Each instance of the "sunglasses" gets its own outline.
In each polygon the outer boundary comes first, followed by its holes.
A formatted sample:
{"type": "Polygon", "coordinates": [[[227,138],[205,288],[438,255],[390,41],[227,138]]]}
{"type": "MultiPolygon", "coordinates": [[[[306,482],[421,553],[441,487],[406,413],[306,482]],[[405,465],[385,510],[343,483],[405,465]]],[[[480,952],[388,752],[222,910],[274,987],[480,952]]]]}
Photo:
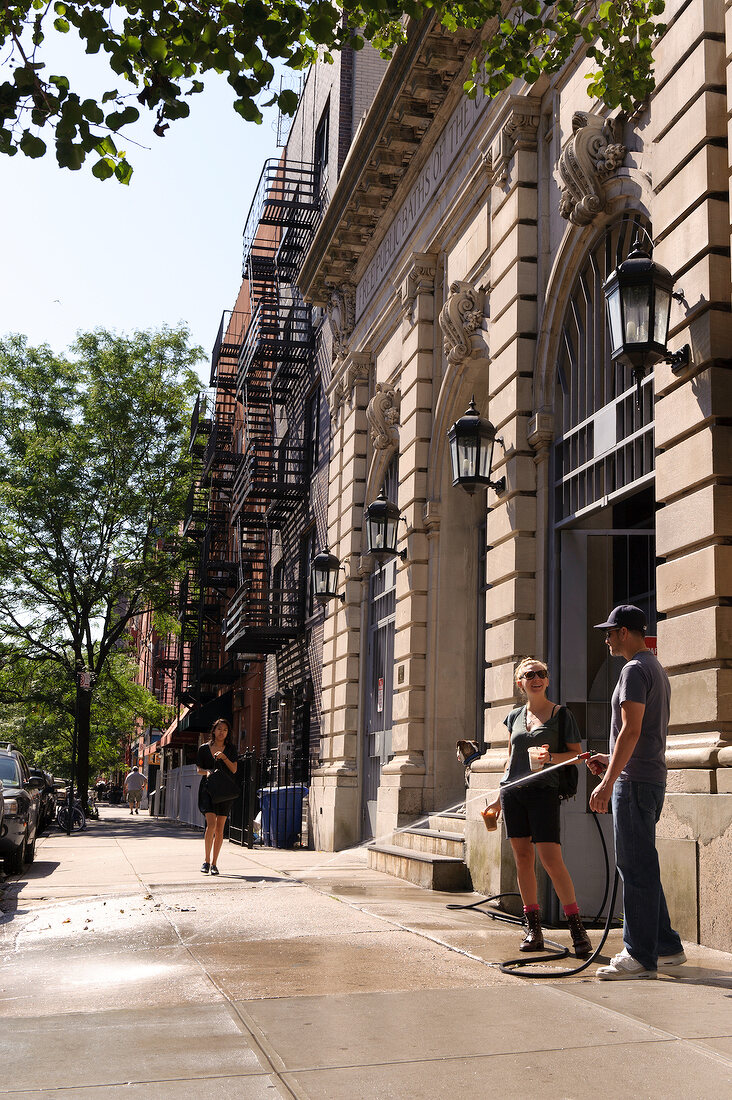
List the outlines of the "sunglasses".
{"type": "Polygon", "coordinates": [[[531,670],[522,674],[521,677],[526,680],[531,680],[535,678],[543,679],[548,677],[548,672],[545,670],[531,670]]]}

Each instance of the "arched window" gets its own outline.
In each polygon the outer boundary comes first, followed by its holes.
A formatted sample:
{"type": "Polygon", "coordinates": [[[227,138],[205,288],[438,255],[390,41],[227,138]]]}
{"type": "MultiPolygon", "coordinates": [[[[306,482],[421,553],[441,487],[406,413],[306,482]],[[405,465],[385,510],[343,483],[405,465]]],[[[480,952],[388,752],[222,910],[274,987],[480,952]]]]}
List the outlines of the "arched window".
{"type": "Polygon", "coordinates": [[[554,523],[571,523],[588,513],[621,499],[653,481],[654,463],[653,414],[653,372],[644,379],[641,408],[636,409],[634,381],[629,367],[621,362],[611,363],[603,284],[610,272],[627,256],[639,226],[648,231],[648,222],[642,215],[630,215],[609,226],[596,243],[574,285],[562,327],[556,374],[554,470],[554,523]]]}

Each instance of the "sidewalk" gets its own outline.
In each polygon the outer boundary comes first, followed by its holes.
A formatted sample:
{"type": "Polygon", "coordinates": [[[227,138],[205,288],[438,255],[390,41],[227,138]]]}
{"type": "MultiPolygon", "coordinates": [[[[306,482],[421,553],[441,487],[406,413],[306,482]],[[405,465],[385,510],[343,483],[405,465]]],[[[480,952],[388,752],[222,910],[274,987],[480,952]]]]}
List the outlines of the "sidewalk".
{"type": "MultiPolygon", "coordinates": [[[[162,1097],[238,1097],[248,1100],[280,1096],[326,1100],[438,1100],[443,1097],[483,1098],[488,1094],[582,1100],[599,1092],[652,1097],[732,1096],[732,956],[687,946],[688,964],[654,981],[599,983],[591,976],[622,944],[613,931],[598,962],[575,978],[522,979],[502,974],[495,964],[517,954],[518,930],[472,911],[447,911],[446,903],[477,900],[475,895],[433,894],[367,868],[364,849],[340,854],[243,848],[224,842],[218,879],[200,875],[203,841],[196,831],[104,806],[102,820],[70,838],[54,830],[39,841],[35,865],[0,884],[0,1017],[0,1054],[4,1095],[108,1097],[149,1093],[162,1097]]],[[[549,934],[568,943],[567,932],[549,934]]]]}

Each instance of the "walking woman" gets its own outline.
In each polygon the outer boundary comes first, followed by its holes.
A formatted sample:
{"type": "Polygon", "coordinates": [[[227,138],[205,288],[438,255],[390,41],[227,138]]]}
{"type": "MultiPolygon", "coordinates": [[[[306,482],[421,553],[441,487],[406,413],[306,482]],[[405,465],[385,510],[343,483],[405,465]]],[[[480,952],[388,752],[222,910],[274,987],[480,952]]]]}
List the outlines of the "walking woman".
{"type": "Polygon", "coordinates": [[[223,841],[224,828],[230,807],[236,796],[233,782],[229,784],[232,790],[231,798],[223,801],[214,800],[214,791],[209,789],[209,778],[217,771],[228,772],[230,777],[234,776],[237,770],[237,752],[232,739],[230,723],[225,719],[221,718],[215,721],[211,729],[209,742],[199,748],[197,756],[197,772],[204,777],[199,785],[198,804],[200,812],[205,816],[206,826],[204,838],[205,858],[200,871],[205,874],[218,875],[217,861],[223,841]]]}
{"type": "MultiPolygon", "coordinates": [[[[560,801],[558,774],[554,772],[525,786],[501,792],[492,805],[494,812],[503,814],[516,865],[518,882],[528,930],[520,946],[520,951],[537,951],[544,949],[535,870],[535,851],[549,876],[567,917],[575,954],[579,958],[588,958],[593,948],[581,921],[572,880],[563,859],[560,843],[560,801]]],[[[501,786],[530,774],[529,748],[540,768],[568,760],[581,752],[579,729],[570,711],[547,698],[549,674],[546,663],[528,656],[517,666],[515,677],[519,689],[526,698],[525,704],[511,711],[504,721],[510,732],[509,758],[501,786]]]]}

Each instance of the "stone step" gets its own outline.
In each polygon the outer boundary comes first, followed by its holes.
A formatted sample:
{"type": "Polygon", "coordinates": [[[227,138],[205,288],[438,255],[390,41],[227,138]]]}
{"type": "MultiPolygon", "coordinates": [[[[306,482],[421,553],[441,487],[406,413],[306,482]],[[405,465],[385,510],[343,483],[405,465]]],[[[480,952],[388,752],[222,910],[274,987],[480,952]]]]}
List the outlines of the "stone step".
{"type": "Polygon", "coordinates": [[[393,846],[439,855],[455,857],[463,860],[465,852],[465,839],[464,834],[429,828],[416,827],[394,831],[391,842],[393,846]]]}
{"type": "Polygon", "coordinates": [[[464,834],[466,817],[465,813],[441,813],[437,814],[431,814],[428,819],[427,826],[429,829],[464,834]]]}
{"type": "Polygon", "coordinates": [[[369,867],[405,880],[426,889],[442,891],[462,891],[469,888],[469,879],[466,865],[462,859],[413,850],[393,845],[375,843],[368,847],[368,859],[369,867]]]}

